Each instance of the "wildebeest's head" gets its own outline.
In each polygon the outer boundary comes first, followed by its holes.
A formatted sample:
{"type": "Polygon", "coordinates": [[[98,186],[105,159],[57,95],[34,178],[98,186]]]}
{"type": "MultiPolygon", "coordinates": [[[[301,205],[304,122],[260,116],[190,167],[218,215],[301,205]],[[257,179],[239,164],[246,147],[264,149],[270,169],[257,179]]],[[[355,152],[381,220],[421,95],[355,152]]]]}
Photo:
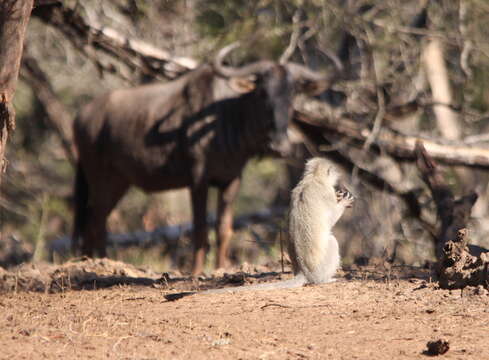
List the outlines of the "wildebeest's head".
{"type": "Polygon", "coordinates": [[[287,135],[288,126],[293,115],[293,98],[296,92],[306,88],[310,89],[315,88],[314,84],[322,83],[324,89],[324,84],[329,82],[329,78],[323,75],[313,71],[299,64],[291,63],[280,64],[275,62],[266,60],[260,61],[238,68],[223,65],[222,63],[225,56],[239,45],[237,42],[224,48],[219,52],[214,61],[214,68],[221,75],[228,78],[253,78],[253,90],[259,98],[265,101],[265,120],[269,124],[267,132],[268,143],[267,146],[272,152],[280,154],[282,156],[286,156],[290,153],[291,145],[287,135]]]}

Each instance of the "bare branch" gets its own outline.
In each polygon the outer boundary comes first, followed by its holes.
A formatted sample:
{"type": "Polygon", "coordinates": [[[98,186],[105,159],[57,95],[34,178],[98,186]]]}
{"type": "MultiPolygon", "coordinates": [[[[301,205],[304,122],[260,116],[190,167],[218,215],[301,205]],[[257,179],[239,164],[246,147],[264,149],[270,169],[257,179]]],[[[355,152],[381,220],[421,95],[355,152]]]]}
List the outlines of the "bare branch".
{"type": "MultiPolygon", "coordinates": [[[[422,140],[426,149],[431,157],[446,165],[459,165],[486,169],[489,168],[489,148],[471,147],[461,142],[449,142],[438,139],[431,140],[422,138],[418,136],[405,135],[383,126],[379,131],[372,144],[373,150],[378,152],[382,151],[397,159],[411,161],[415,160],[415,146],[417,141],[422,140]]],[[[296,100],[296,120],[302,122],[315,126],[318,133],[341,135],[351,144],[362,146],[366,140],[371,134],[371,130],[365,128],[356,121],[344,117],[339,119],[332,119],[323,115],[313,115],[308,109],[307,105],[296,100]]]]}
{"type": "Polygon", "coordinates": [[[67,8],[62,2],[56,2],[52,5],[40,6],[33,11],[33,15],[62,32],[73,45],[83,53],[87,53],[92,61],[94,57],[86,48],[93,48],[99,50],[119,60],[133,70],[137,70],[148,76],[159,78],[173,78],[180,74],[196,67],[199,63],[193,59],[184,57],[174,57],[165,51],[145,42],[128,37],[111,28],[96,26],[84,18],[74,9],[67,8]]]}
{"type": "Polygon", "coordinates": [[[280,64],[284,64],[289,61],[289,60],[295,51],[298,45],[299,38],[302,30],[302,25],[300,24],[301,16],[301,12],[299,8],[294,14],[292,18],[293,23],[292,26],[292,31],[288,47],[286,49],[279,59],[280,64]]]}
{"type": "Polygon", "coordinates": [[[468,38],[468,23],[470,19],[468,15],[469,9],[469,3],[464,0],[460,0],[459,11],[459,30],[461,35],[463,39],[463,46],[462,51],[460,55],[460,65],[465,74],[467,78],[472,78],[472,71],[469,64],[470,58],[471,53],[474,47],[472,40],[468,38]]]}

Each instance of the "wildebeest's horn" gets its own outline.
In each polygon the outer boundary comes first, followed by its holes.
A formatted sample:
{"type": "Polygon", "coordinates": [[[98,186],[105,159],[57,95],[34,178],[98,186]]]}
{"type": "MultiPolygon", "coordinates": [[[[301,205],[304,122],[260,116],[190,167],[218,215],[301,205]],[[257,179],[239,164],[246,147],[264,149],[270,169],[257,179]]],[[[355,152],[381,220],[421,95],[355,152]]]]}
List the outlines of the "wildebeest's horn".
{"type": "Polygon", "coordinates": [[[216,56],[213,63],[214,68],[219,75],[226,77],[245,77],[253,74],[257,74],[266,71],[272,67],[274,63],[266,60],[255,62],[251,64],[241,67],[237,68],[223,65],[222,63],[224,58],[233,50],[240,46],[240,42],[235,42],[221,49],[216,56]]]}
{"type": "Polygon", "coordinates": [[[332,82],[335,76],[330,74],[326,74],[319,72],[314,71],[302,65],[294,63],[289,62],[284,65],[288,68],[287,69],[294,79],[298,80],[303,79],[316,82],[332,82]]]}

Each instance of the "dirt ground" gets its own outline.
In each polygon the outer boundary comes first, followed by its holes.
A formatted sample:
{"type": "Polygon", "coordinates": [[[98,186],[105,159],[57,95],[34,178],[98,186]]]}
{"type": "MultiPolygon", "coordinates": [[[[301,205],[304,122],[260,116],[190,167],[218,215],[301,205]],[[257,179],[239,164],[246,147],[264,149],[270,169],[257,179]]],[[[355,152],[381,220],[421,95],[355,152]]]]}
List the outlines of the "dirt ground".
{"type": "Polygon", "coordinates": [[[194,280],[174,274],[160,274],[105,259],[74,262],[57,267],[53,265],[27,265],[9,272],[0,269],[0,359],[281,359],[422,359],[430,356],[424,353],[428,341],[442,339],[449,342],[449,350],[438,358],[449,359],[489,359],[489,297],[486,290],[479,288],[449,291],[436,289],[436,284],[430,281],[429,271],[411,268],[355,268],[340,272],[338,282],[319,286],[311,286],[295,289],[187,296],[175,301],[167,301],[164,296],[183,291],[226,286],[242,283],[269,281],[291,277],[290,273],[282,275],[272,268],[254,268],[248,265],[228,276],[218,272],[211,277],[194,280]]]}

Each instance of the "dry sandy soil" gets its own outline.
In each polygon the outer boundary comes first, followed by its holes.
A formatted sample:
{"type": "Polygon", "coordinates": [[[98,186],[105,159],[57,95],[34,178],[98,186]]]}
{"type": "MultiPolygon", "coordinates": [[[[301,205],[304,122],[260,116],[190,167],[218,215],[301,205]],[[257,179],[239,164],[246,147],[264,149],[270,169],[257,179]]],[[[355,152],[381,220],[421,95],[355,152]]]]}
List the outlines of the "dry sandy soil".
{"type": "Polygon", "coordinates": [[[193,280],[172,274],[162,275],[105,259],[74,262],[58,267],[51,265],[27,265],[10,272],[0,270],[0,359],[280,359],[422,359],[430,357],[424,353],[428,341],[442,339],[449,342],[449,350],[438,358],[449,359],[489,359],[489,297],[485,289],[471,289],[451,291],[440,290],[431,282],[427,271],[410,268],[393,268],[388,273],[371,267],[351,269],[342,272],[337,283],[286,290],[260,291],[224,294],[187,296],[175,301],[166,301],[165,295],[187,290],[235,285],[232,283],[272,281],[291,276],[272,272],[269,267],[256,269],[248,267],[229,276],[216,275],[206,279],[193,280]]]}

